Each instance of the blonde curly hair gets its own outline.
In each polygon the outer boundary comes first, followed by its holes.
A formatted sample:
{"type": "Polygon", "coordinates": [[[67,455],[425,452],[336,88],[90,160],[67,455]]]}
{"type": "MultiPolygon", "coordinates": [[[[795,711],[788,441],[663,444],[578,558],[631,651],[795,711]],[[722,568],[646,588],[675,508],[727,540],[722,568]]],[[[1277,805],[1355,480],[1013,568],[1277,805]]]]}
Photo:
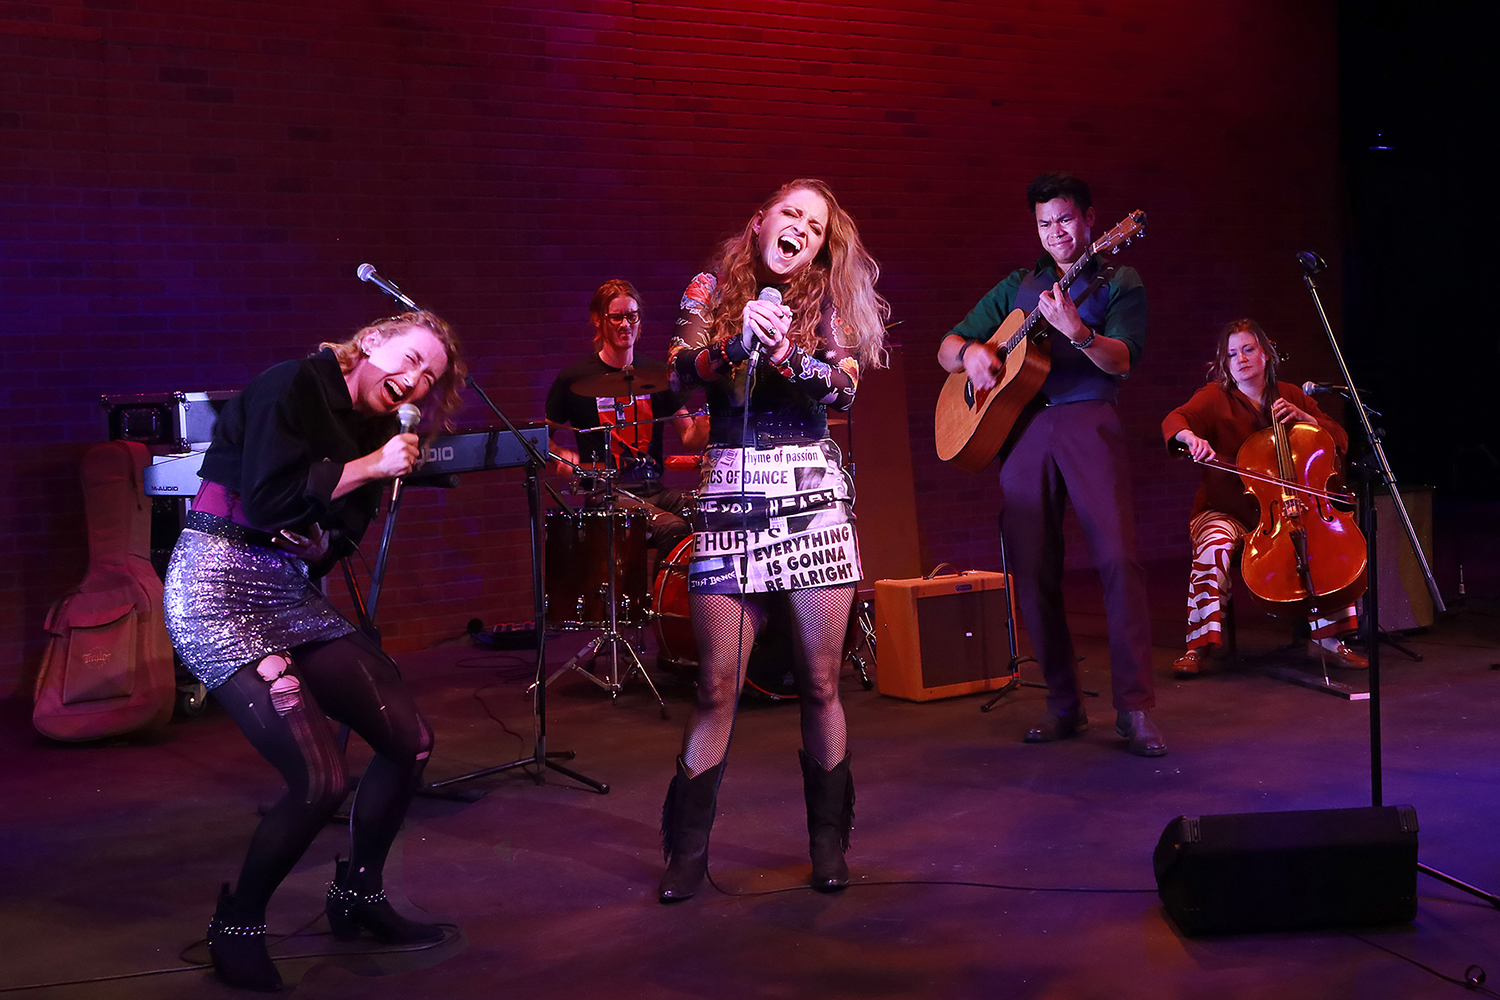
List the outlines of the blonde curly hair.
{"type": "Polygon", "coordinates": [[[467,371],[456,335],[446,321],[426,310],[415,310],[374,321],[359,330],[344,342],[322,342],[319,347],[331,350],[337,358],[342,372],[346,374],[353,370],[365,354],[364,343],[369,336],[376,336],[380,342],[408,327],[421,327],[432,333],[444,347],[447,358],[446,370],[435,382],[429,396],[439,424],[446,429],[451,429],[451,417],[462,405],[459,389],[466,379],[467,371]]]}

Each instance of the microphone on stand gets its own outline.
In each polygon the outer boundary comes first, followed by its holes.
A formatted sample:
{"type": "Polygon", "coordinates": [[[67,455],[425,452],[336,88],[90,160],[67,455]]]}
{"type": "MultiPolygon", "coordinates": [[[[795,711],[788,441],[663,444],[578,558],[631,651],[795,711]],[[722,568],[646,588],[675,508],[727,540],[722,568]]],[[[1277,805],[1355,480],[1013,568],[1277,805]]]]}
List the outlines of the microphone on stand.
{"type": "Polygon", "coordinates": [[[360,265],[355,272],[360,281],[372,283],[409,309],[415,311],[419,311],[420,307],[400,290],[398,286],[378,274],[374,265],[367,262],[360,265]]]}
{"type": "Polygon", "coordinates": [[[1302,384],[1301,388],[1304,393],[1309,395],[1320,394],[1351,394],[1350,387],[1343,385],[1307,381],[1302,384]]]}
{"type": "MultiPolygon", "coordinates": [[[[421,413],[419,407],[412,403],[408,402],[400,405],[397,411],[400,427],[399,434],[413,433],[420,421],[421,413]]],[[[391,507],[394,508],[399,501],[403,489],[405,476],[396,477],[393,484],[391,507]]]]}
{"type": "MultiPolygon", "coordinates": [[[[779,289],[773,286],[767,286],[761,290],[757,296],[758,300],[778,305],[782,303],[782,295],[779,289]]],[[[750,356],[750,370],[754,370],[760,362],[764,346],[764,342],[757,336],[754,341],[750,356]]]]}
{"type": "Polygon", "coordinates": [[[1319,273],[1327,268],[1327,264],[1317,253],[1310,251],[1300,251],[1295,256],[1295,260],[1308,275],[1319,273]]]}

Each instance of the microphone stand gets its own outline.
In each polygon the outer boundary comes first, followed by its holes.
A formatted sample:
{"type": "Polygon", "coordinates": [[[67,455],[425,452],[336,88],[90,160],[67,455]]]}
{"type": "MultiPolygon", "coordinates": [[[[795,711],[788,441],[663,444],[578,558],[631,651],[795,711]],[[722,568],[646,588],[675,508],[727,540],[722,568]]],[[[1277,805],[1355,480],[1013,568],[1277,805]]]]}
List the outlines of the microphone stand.
{"type": "MultiPolygon", "coordinates": [[[[574,759],[574,751],[546,751],[545,658],[544,526],[542,510],[540,475],[547,461],[479,386],[471,373],[464,381],[502,422],[528,455],[526,486],[530,517],[534,616],[537,640],[535,715],[537,732],[531,756],[421,786],[417,794],[439,797],[449,797],[436,790],[492,774],[532,765],[534,783],[544,785],[546,769],[550,768],[592,788],[600,794],[608,794],[609,786],[555,763],[551,758],[574,759]]],[[[391,283],[379,278],[372,265],[362,264],[356,273],[360,280],[372,282],[407,308],[416,309],[416,304],[391,283]]],[[[399,479],[395,485],[376,572],[383,575],[385,556],[401,495],[401,483],[399,479]]],[[[378,574],[364,617],[370,621],[372,629],[379,582],[378,574]]]]}
{"type": "Polygon", "coordinates": [[[534,691],[535,740],[532,753],[524,757],[425,785],[423,791],[430,794],[460,783],[518,768],[535,767],[532,775],[536,785],[544,784],[547,768],[556,771],[603,794],[609,793],[609,786],[555,762],[554,758],[572,760],[575,756],[574,751],[547,751],[546,746],[546,695],[544,553],[544,527],[540,477],[547,461],[530,441],[521,433],[476,382],[470,374],[465,381],[528,452],[526,487],[530,519],[534,618],[536,626],[537,646],[534,691]]]}
{"type": "MultiPolygon", "coordinates": [[[[1381,438],[1373,427],[1322,304],[1313,275],[1327,266],[1316,254],[1305,252],[1297,254],[1305,282],[1357,413],[1370,450],[1366,460],[1364,496],[1361,501],[1367,548],[1368,587],[1365,597],[1365,617],[1363,629],[1369,662],[1370,711],[1371,797],[1373,806],[1383,806],[1381,747],[1381,713],[1379,659],[1380,649],[1377,550],[1377,521],[1374,491],[1376,474],[1388,491],[1417,560],[1437,613],[1445,612],[1446,608],[1408,513],[1397,488],[1396,479],[1385,454],[1381,438]]],[[[1447,884],[1485,900],[1500,909],[1500,897],[1418,862],[1417,870],[1447,884]]]]}
{"type": "Polygon", "coordinates": [[[394,483],[370,584],[364,606],[360,611],[362,618],[368,619],[369,625],[367,631],[377,645],[381,644],[378,627],[374,624],[380,598],[396,521],[403,497],[404,477],[398,477],[394,483]]]}

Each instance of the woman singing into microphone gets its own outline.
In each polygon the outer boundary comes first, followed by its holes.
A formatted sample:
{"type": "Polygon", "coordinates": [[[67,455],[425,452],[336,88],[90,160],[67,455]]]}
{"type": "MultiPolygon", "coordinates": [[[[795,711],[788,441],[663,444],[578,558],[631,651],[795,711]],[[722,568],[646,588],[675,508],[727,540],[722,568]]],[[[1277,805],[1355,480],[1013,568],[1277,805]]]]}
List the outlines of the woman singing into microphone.
{"type": "Polygon", "coordinates": [[[873,289],[880,270],[862,245],[855,224],[822,180],[801,179],[781,187],[717,253],[711,273],[698,274],[683,296],[671,364],[675,386],[704,385],[711,417],[688,581],[690,609],[701,660],[695,708],[663,809],[663,845],[668,865],[658,888],[662,903],[694,896],[706,874],[709,833],[751,645],[772,601],[786,602],[795,631],[804,783],[814,887],[829,892],[849,882],[845,859],[854,799],[838,680],[850,605],[861,574],[852,516],[853,489],[827,431],[826,410],[847,411],[852,406],[861,367],[882,365],[887,304],[873,289]]]}
{"type": "Polygon", "coordinates": [[[349,860],[338,862],[326,905],[334,935],[347,940],[363,929],[388,942],[440,941],[442,928],[409,920],[395,913],[382,890],[382,869],[432,748],[432,736],[394,662],[329,604],[316,582],[354,548],[375,514],[385,481],[410,471],[419,453],[415,433],[399,433],[395,411],[431,395],[440,421],[456,409],[463,368],[454,334],[441,319],[424,310],[381,320],[301,361],[279,363],[252,380],[221,412],[201,469],[202,485],[172,556],[165,587],[166,624],[183,664],[208,687],[258,751],[282,774],[289,788],[256,828],[233,895],[225,884],[206,938],[216,971],[230,986],[263,991],[279,990],[281,978],[265,947],[268,899],[346,797],[345,763],[326,716],[346,724],[375,750],[352,803],[349,860]]]}

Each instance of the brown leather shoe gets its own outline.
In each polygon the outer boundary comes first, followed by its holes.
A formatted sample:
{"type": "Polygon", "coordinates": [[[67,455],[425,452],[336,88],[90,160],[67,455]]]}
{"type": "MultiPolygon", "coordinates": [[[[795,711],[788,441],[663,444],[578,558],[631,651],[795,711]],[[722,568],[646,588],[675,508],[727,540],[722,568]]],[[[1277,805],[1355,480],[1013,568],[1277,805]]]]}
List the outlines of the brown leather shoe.
{"type": "Polygon", "coordinates": [[[1309,640],[1309,653],[1324,662],[1330,662],[1334,665],[1348,669],[1368,669],[1369,665],[1367,658],[1351,649],[1341,641],[1331,648],[1316,640],[1309,640]]]}
{"type": "Polygon", "coordinates": [[[1134,754],[1146,757],[1158,757],[1166,754],[1167,748],[1164,737],[1146,711],[1119,711],[1117,715],[1116,733],[1129,741],[1128,749],[1134,754]]]}
{"type": "Polygon", "coordinates": [[[1208,659],[1207,649],[1201,648],[1193,648],[1188,650],[1174,661],[1172,669],[1175,677],[1182,679],[1192,678],[1198,675],[1202,666],[1208,659]]]}
{"type": "Polygon", "coordinates": [[[1042,718],[1039,723],[1025,734],[1024,743],[1042,743],[1056,741],[1078,735],[1087,730],[1088,723],[1084,710],[1080,707],[1073,711],[1060,713],[1049,710],[1042,718]]]}

